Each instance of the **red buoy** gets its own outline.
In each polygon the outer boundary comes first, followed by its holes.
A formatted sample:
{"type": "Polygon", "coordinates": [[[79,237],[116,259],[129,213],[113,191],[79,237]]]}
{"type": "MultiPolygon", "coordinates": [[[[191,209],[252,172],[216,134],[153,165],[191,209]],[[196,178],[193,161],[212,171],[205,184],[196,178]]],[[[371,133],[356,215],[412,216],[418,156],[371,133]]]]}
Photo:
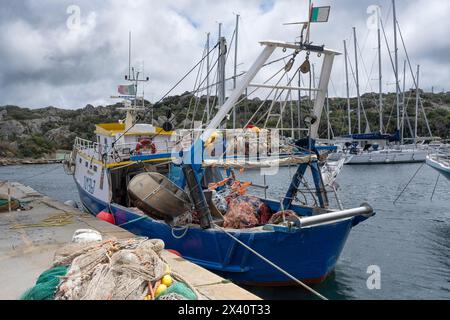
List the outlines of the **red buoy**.
{"type": "Polygon", "coordinates": [[[167,251],[172,253],[173,254],[178,255],[176,256],[182,257],[181,253],[178,252],[178,251],[171,249],[167,249],[167,251]]]}
{"type": "Polygon", "coordinates": [[[114,216],[110,213],[109,212],[101,211],[96,217],[99,219],[109,223],[115,225],[115,221],[114,216]]]}

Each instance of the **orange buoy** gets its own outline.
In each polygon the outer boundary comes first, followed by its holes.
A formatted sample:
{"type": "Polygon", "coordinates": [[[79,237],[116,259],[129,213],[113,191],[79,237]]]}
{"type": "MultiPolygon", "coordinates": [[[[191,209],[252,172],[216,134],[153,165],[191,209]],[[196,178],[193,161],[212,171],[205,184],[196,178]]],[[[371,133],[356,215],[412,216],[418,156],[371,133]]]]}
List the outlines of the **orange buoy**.
{"type": "Polygon", "coordinates": [[[101,220],[102,220],[111,224],[115,224],[115,220],[113,215],[110,213],[105,211],[100,211],[96,217],[101,220]]]}
{"type": "Polygon", "coordinates": [[[178,255],[176,256],[182,257],[181,253],[178,252],[178,251],[171,249],[167,249],[167,251],[172,253],[173,254],[178,255]]]}

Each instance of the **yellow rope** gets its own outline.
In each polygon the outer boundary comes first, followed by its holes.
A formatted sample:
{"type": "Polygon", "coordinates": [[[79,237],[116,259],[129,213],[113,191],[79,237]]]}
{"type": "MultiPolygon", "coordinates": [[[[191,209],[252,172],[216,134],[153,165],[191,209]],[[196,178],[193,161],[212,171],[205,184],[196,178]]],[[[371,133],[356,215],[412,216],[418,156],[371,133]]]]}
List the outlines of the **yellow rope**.
{"type": "Polygon", "coordinates": [[[18,229],[31,228],[52,227],[59,227],[67,225],[73,223],[73,218],[74,214],[66,213],[58,213],[48,218],[43,220],[39,223],[31,224],[16,224],[10,227],[10,229],[18,229]]]}

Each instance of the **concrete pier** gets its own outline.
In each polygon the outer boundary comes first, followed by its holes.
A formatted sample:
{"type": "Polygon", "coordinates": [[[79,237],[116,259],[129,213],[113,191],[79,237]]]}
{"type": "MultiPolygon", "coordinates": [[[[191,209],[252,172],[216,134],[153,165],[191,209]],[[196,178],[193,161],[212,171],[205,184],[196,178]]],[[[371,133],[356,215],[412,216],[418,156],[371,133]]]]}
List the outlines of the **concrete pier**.
{"type": "MultiPolygon", "coordinates": [[[[79,229],[93,229],[99,231],[105,239],[112,237],[120,239],[134,237],[134,235],[118,227],[97,219],[90,215],[63,204],[39,193],[29,187],[16,183],[10,183],[11,196],[30,207],[26,210],[0,213],[0,300],[12,300],[17,299],[29,288],[33,286],[38,276],[44,271],[51,267],[55,252],[63,246],[71,242],[73,233],[79,229]]],[[[217,300],[258,300],[258,297],[218,276],[165,250],[163,256],[171,266],[172,270],[180,274],[202,294],[206,299],[217,300]]],[[[6,183],[0,182],[0,194],[8,194],[8,188],[6,183]]]]}

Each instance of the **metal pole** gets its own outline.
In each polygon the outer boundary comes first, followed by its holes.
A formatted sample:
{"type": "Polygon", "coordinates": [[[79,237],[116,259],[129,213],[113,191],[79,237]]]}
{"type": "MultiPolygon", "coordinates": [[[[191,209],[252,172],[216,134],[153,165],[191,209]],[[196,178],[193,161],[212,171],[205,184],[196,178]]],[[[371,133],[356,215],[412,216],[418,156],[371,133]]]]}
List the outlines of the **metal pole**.
{"type": "Polygon", "coordinates": [[[378,52],[379,72],[379,123],[380,133],[383,133],[383,102],[382,81],[382,67],[381,46],[381,39],[380,18],[380,14],[378,10],[378,21],[377,19],[378,27],[378,31],[377,29],[378,37],[378,52]]]}
{"type": "MultiPolygon", "coordinates": [[[[301,136],[301,89],[298,89],[298,93],[297,110],[297,122],[299,132],[298,133],[298,137],[300,140],[301,136]]],[[[298,87],[301,88],[301,72],[299,72],[298,79],[298,87]]]]}
{"type": "Polygon", "coordinates": [[[415,133],[414,142],[415,146],[417,144],[418,130],[418,114],[420,97],[419,90],[419,81],[420,65],[417,66],[416,87],[416,100],[415,119],[415,133]]]}
{"type": "MultiPolygon", "coordinates": [[[[240,17],[237,13],[236,18],[235,37],[235,49],[234,68],[234,74],[233,89],[236,89],[237,75],[237,68],[238,48],[238,41],[239,21],[239,17],[240,17]]],[[[237,128],[236,127],[236,105],[233,109],[233,129],[237,128]]]]}
{"type": "Polygon", "coordinates": [[[401,143],[403,146],[404,142],[404,129],[405,125],[406,105],[406,99],[405,95],[406,87],[406,60],[404,60],[403,77],[403,82],[402,101],[402,116],[401,129],[402,127],[401,134],[401,143]]]}
{"type": "Polygon", "coordinates": [[[329,142],[331,139],[331,133],[330,129],[331,129],[330,119],[330,115],[329,98],[329,94],[327,90],[326,102],[327,114],[327,138],[329,142]]]}
{"type": "Polygon", "coordinates": [[[354,40],[355,60],[356,83],[357,94],[358,108],[358,133],[361,134],[361,102],[360,97],[359,78],[358,59],[357,40],[356,33],[356,29],[357,28],[353,27],[354,40]]]}
{"type": "Polygon", "coordinates": [[[207,41],[206,45],[207,49],[206,48],[207,56],[207,80],[206,78],[207,84],[207,92],[206,111],[207,115],[206,120],[208,124],[210,120],[210,76],[209,78],[210,70],[210,59],[209,55],[210,47],[210,33],[207,33],[207,41]]]}
{"type": "Polygon", "coordinates": [[[252,66],[244,76],[242,80],[238,85],[236,89],[231,93],[229,99],[225,103],[218,111],[216,115],[210,122],[207,128],[200,138],[205,141],[211,136],[212,132],[218,128],[223,120],[226,116],[231,110],[233,106],[238,100],[246,88],[254,78],[263,65],[272,54],[276,48],[275,46],[271,45],[266,45],[261,53],[257,59],[252,66]]]}
{"type": "Polygon", "coordinates": [[[372,216],[374,213],[373,208],[369,204],[364,203],[360,207],[356,208],[339,211],[321,214],[313,216],[302,218],[299,219],[300,225],[301,228],[318,225],[318,224],[337,221],[338,220],[357,216],[362,215],[368,217],[372,216]]]}
{"type": "Polygon", "coordinates": [[[398,55],[397,34],[397,24],[396,11],[395,0],[392,0],[393,10],[394,35],[394,41],[395,71],[396,94],[397,118],[397,130],[401,129],[400,128],[400,108],[399,87],[398,66],[398,55]]]}
{"type": "Polygon", "coordinates": [[[313,111],[314,116],[316,116],[317,120],[310,128],[311,129],[310,133],[310,137],[314,138],[318,138],[318,131],[320,123],[321,117],[322,112],[325,101],[326,93],[328,89],[329,81],[332,69],[332,67],[336,53],[325,53],[325,56],[323,62],[320,79],[313,111]]]}
{"type": "Polygon", "coordinates": [[[347,102],[348,124],[348,134],[350,135],[352,134],[351,119],[351,112],[350,95],[349,88],[348,69],[348,54],[347,49],[346,40],[344,40],[344,44],[345,62],[346,84],[347,102]]]}
{"type": "Polygon", "coordinates": [[[226,53],[226,42],[225,37],[221,37],[219,41],[220,41],[219,49],[220,53],[219,64],[220,69],[219,78],[219,106],[223,105],[225,101],[225,75],[226,53]]]}
{"type": "Polygon", "coordinates": [[[223,50],[221,42],[222,40],[222,23],[219,23],[218,39],[219,45],[219,60],[217,68],[218,68],[218,79],[217,83],[218,103],[219,107],[223,104],[222,95],[222,82],[221,84],[222,78],[222,54],[223,54],[222,50],[223,50]]]}
{"type": "Polygon", "coordinates": [[[129,33],[129,66],[128,79],[130,79],[131,75],[131,30],[129,33]]]}

